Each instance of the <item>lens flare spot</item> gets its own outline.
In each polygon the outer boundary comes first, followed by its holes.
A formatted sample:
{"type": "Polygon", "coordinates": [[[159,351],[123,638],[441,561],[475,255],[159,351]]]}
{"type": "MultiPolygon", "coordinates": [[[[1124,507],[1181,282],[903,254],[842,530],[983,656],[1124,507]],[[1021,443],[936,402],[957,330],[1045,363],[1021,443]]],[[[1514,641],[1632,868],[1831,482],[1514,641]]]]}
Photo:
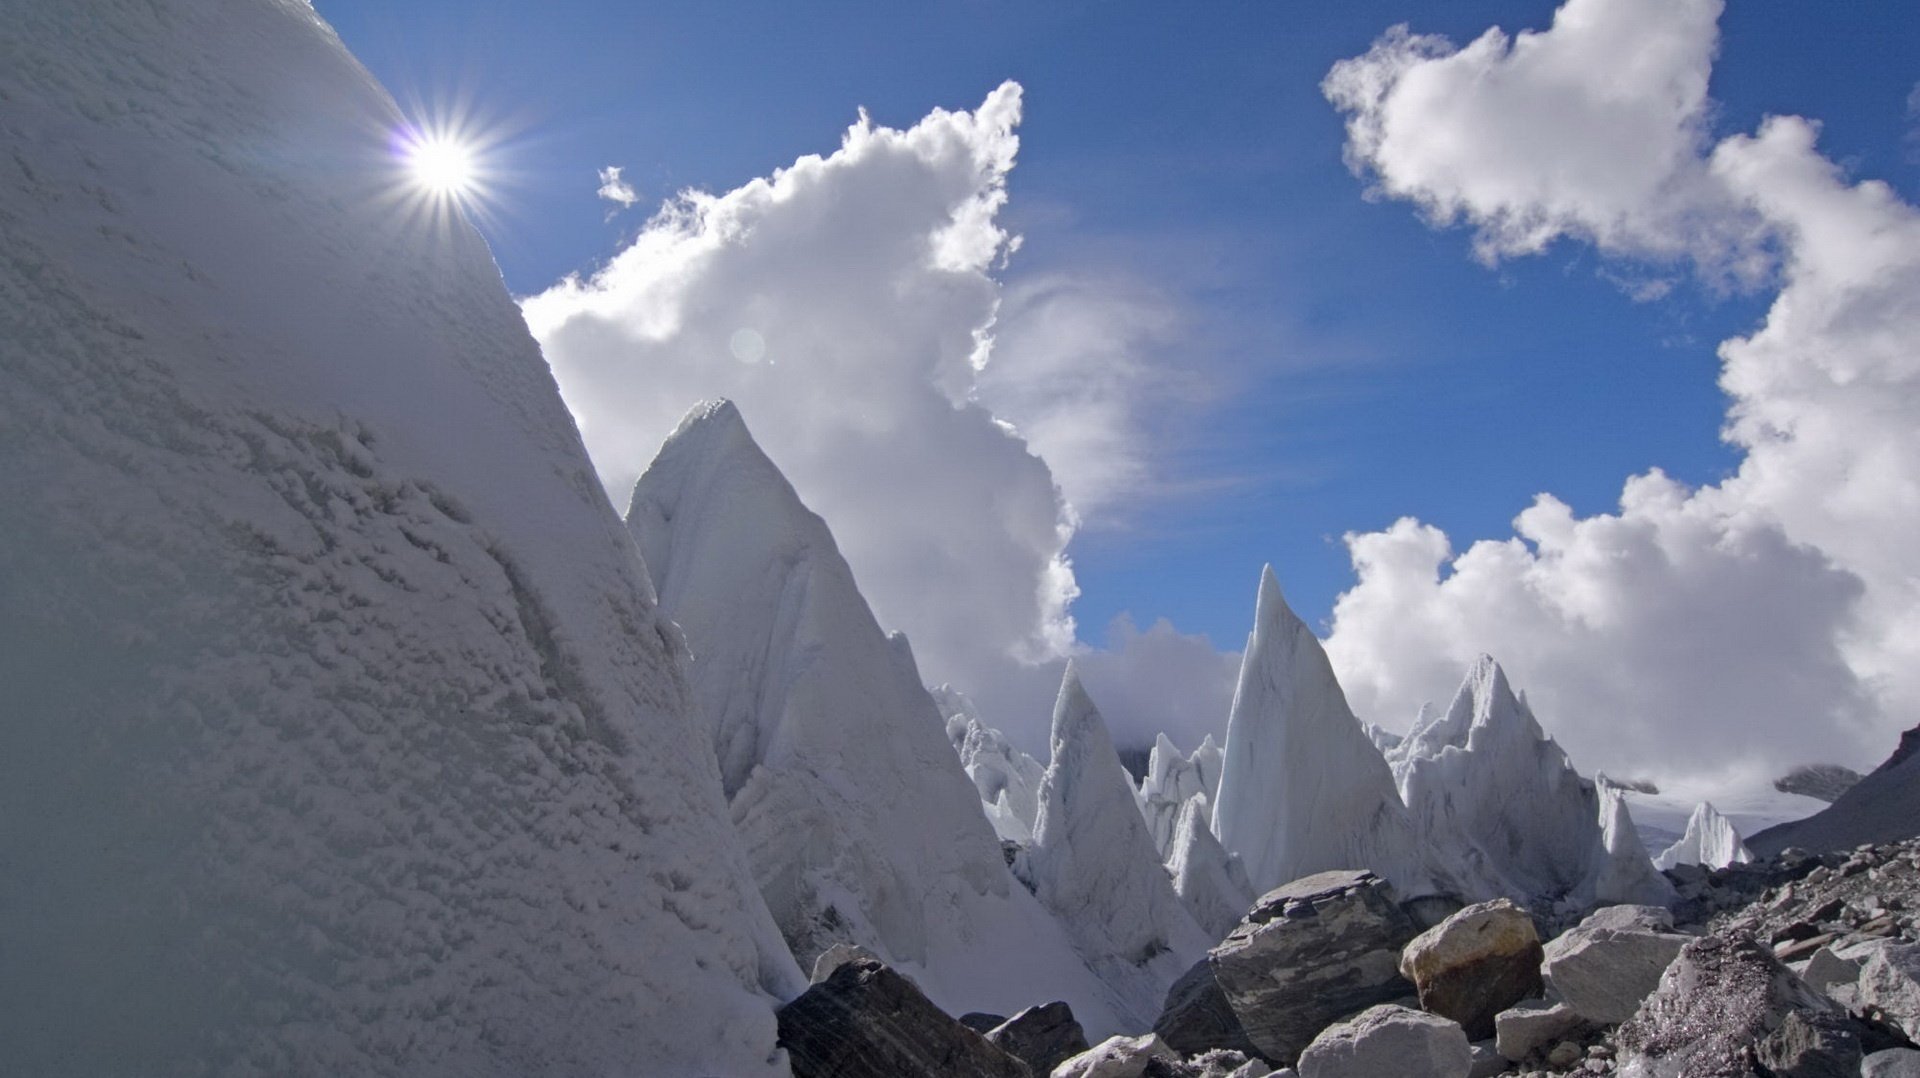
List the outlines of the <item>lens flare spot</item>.
{"type": "Polygon", "coordinates": [[[766,355],[766,343],[764,337],[758,332],[750,328],[740,328],[732,334],[729,341],[729,348],[732,354],[738,361],[748,364],[760,363],[766,355]]]}

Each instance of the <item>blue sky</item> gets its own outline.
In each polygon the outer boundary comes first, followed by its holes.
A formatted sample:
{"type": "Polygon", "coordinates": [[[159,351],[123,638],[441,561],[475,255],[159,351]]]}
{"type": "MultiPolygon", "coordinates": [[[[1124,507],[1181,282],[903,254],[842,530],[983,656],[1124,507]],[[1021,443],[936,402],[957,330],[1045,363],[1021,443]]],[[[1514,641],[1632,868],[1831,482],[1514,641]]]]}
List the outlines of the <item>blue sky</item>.
{"type": "MultiPolygon", "coordinates": [[[[1468,228],[1435,229],[1401,199],[1371,199],[1343,162],[1343,119],[1319,88],[1335,62],[1359,55],[1396,22],[1464,44],[1489,27],[1546,29],[1553,2],[1129,4],[529,4],[315,0],[348,45],[406,104],[429,113],[457,99],[510,135],[492,160],[500,179],[485,228],[510,289],[529,295],[610,258],[666,196],[687,187],[723,192],[811,153],[830,153],[861,106],[880,124],[905,129],[936,107],[969,109],[1004,78],[1025,87],[1019,155],[1000,222],[1025,240],[999,277],[1008,288],[1061,271],[1145,282],[1178,313],[1180,332],[1157,361],[1194,374],[1200,399],[1168,402],[1153,419],[1156,483],[1081,530],[1069,549],[1082,593],[1073,609],[1088,640],[1122,610],[1236,648],[1248,627],[1259,565],[1272,561],[1300,615],[1323,630],[1354,573],[1339,536],[1414,516],[1445,531],[1456,547],[1511,534],[1510,520],[1545,490],[1583,516],[1614,510],[1624,479],[1656,466],[1691,486],[1725,479],[1743,457],[1718,438],[1729,402],[1717,386],[1719,342],[1757,328],[1775,295],[1768,285],[1728,294],[1669,266],[1603,257],[1577,238],[1490,267],[1474,260],[1468,228]],[[618,213],[595,195],[597,169],[618,164],[642,201],[618,213]],[[1655,275],[1679,282],[1664,299],[1635,303],[1622,284],[1655,275]]],[[[1766,113],[1802,114],[1822,123],[1819,150],[1854,178],[1879,178],[1911,202],[1920,180],[1909,98],[1920,78],[1920,17],[1909,5],[1736,0],[1721,18],[1709,140],[1753,131],[1766,113]]]]}

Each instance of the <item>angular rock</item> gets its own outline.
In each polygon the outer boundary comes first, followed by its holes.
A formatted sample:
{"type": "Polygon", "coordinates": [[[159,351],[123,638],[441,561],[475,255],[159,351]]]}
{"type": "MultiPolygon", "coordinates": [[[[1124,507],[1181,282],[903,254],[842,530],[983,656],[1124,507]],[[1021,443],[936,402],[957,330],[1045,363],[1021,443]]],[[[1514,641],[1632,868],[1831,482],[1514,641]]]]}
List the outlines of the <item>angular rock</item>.
{"type": "Polygon", "coordinates": [[[1519,1001],[1543,994],[1540,969],[1544,953],[1531,917],[1508,899],[1500,899],[1470,906],[1416,937],[1400,954],[1399,972],[1416,985],[1422,1010],[1459,1022],[1469,1037],[1478,1040],[1495,1036],[1495,1015],[1519,1001]]]}
{"type": "Polygon", "coordinates": [[[1090,1046],[1082,1028],[1066,1002],[1055,1002],[1028,1008],[986,1034],[989,1042],[1028,1064],[1035,1075],[1048,1075],[1063,1061],[1089,1050],[1090,1046]]]}
{"type": "Polygon", "coordinates": [[[828,977],[776,1012],[780,1043],[787,1051],[794,1078],[893,1078],[911,1074],[946,1075],[985,1078],[1032,1078],[1030,1067],[939,1010],[905,977],[871,959],[854,959],[840,965],[828,977]]]}
{"type": "Polygon", "coordinates": [[[1455,1022],[1391,1004],[1372,1007],[1349,1020],[1326,1028],[1301,1054],[1298,1068],[1301,1078],[1377,1078],[1390,1074],[1399,1078],[1467,1078],[1473,1062],[1467,1036],[1455,1022]]]}
{"type": "Polygon", "coordinates": [[[1814,989],[1831,996],[1836,990],[1843,989],[1850,991],[1858,980],[1864,961],[1858,958],[1841,958],[1831,947],[1823,946],[1813,953],[1802,975],[1803,979],[1814,989]]]}
{"type": "Polygon", "coordinates": [[[1480,1041],[1470,1043],[1470,1066],[1467,1078],[1490,1078],[1503,1073],[1510,1067],[1509,1061],[1500,1055],[1490,1042],[1480,1041]]]}
{"type": "Polygon", "coordinates": [[[821,953],[815,960],[810,977],[810,984],[818,984],[824,981],[839,967],[849,961],[860,960],[880,961],[879,957],[867,949],[856,944],[844,943],[837,943],[821,953]]]}
{"type": "Polygon", "coordinates": [[[1661,974],[1691,938],[1673,933],[1670,913],[1657,907],[1617,906],[1601,909],[1546,945],[1544,952],[1544,975],[1563,1000],[1584,1018],[1597,1024],[1614,1025],[1628,1020],[1660,982],[1661,974]]]}
{"type": "MultiPolygon", "coordinates": [[[[1184,1065],[1187,1073],[1183,1078],[1267,1078],[1274,1073],[1265,1062],[1236,1051],[1215,1049],[1188,1059],[1184,1065]]],[[[1289,1078],[1296,1078],[1290,1072],[1286,1072],[1289,1078]]]]}
{"type": "Polygon", "coordinates": [[[1214,975],[1252,1045],[1266,1058],[1285,1064],[1294,1060],[1330,1022],[1363,1009],[1408,995],[1410,987],[1397,971],[1400,952],[1415,934],[1412,922],[1397,904],[1391,884],[1367,870],[1338,870],[1301,878],[1267,893],[1234,931],[1209,954],[1214,975]]]}
{"type": "Polygon", "coordinates": [[[1775,1078],[1854,1078],[1860,1071],[1863,1054],[1860,1038],[1852,1022],[1842,1012],[1792,1011],[1787,1014],[1782,1024],[1755,1046],[1754,1057],[1775,1078]]]}
{"type": "Polygon", "coordinates": [[[1567,1004],[1534,1000],[1515,1005],[1496,1016],[1496,1049],[1504,1059],[1516,1062],[1526,1059],[1537,1050],[1569,1036],[1589,1023],[1567,1004]]]}
{"type": "Polygon", "coordinates": [[[1636,1015],[1619,1030],[1615,1040],[1624,1074],[1714,1076],[1768,1073],[1756,1070],[1756,1059],[1762,1052],[1801,1068],[1796,1074],[1852,1073],[1861,1058],[1858,1038],[1848,1039],[1846,1016],[1832,1001],[1811,990],[1751,934],[1737,933],[1726,936],[1708,936],[1687,944],[1636,1015]]]}
{"type": "Polygon", "coordinates": [[[1156,1060],[1179,1064],[1180,1056],[1155,1034],[1139,1037],[1114,1036],[1094,1047],[1059,1064],[1052,1073],[1051,1078],[1142,1078],[1151,1063],[1156,1060]]]}
{"type": "Polygon", "coordinates": [[[1857,984],[1858,1001],[1861,1006],[1876,1008],[1889,1023],[1897,1026],[1911,1039],[1920,1040],[1920,944],[1877,941],[1869,945],[1857,984]]]}
{"type": "Polygon", "coordinates": [[[1191,1055],[1213,1049],[1231,1050],[1257,1056],[1259,1050],[1252,1044],[1215,976],[1210,959],[1202,959],[1177,980],[1169,990],[1164,1008],[1153,1029],[1168,1045],[1183,1055],[1191,1055]]]}
{"type": "Polygon", "coordinates": [[[1920,1078],[1920,1051],[1901,1048],[1895,1048],[1872,1053],[1864,1058],[1860,1072],[1861,1078],[1920,1078]]]}

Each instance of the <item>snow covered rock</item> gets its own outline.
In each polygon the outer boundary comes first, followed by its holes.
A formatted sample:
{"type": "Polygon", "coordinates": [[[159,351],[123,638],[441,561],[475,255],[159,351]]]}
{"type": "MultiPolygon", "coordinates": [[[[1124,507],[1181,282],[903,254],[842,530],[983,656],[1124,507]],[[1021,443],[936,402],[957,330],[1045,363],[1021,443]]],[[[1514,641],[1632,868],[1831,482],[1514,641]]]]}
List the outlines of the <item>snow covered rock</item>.
{"type": "Polygon", "coordinates": [[[1473,1041],[1495,1036],[1495,1015],[1520,1001],[1540,995],[1543,989],[1540,970],[1543,951],[1531,917],[1507,899],[1472,905],[1416,937],[1401,951],[1399,972],[1416,986],[1422,1010],[1459,1022],[1473,1041]]]}
{"type": "Polygon", "coordinates": [[[31,0],[7,5],[0,45],[0,443],[0,629],[6,729],[0,772],[0,1039],[10,1074],[776,1074],[774,1003],[805,985],[754,886],[644,568],[597,485],[576,430],[481,238],[452,206],[415,193],[390,149],[404,114],[307,4],[291,0],[31,0]]]}
{"type": "Polygon", "coordinates": [[[1614,1025],[1629,1019],[1659,984],[1661,976],[1690,938],[1673,932],[1671,916],[1662,908],[1613,905],[1599,910],[1545,946],[1543,972],[1557,994],[1583,1018],[1600,1025],[1614,1025]]]}
{"type": "Polygon", "coordinates": [[[1210,952],[1211,969],[1247,1037],[1266,1059],[1292,1062],[1328,1023],[1373,1005],[1409,996],[1413,988],[1397,971],[1400,952],[1415,935],[1415,927],[1397,903],[1391,884],[1368,871],[1331,871],[1301,879],[1265,894],[1236,930],[1210,952]]]}
{"type": "Polygon", "coordinates": [[[1822,852],[1843,850],[1869,843],[1887,843],[1920,834],[1920,725],[1903,733],[1896,749],[1885,762],[1845,792],[1826,809],[1810,817],[1764,830],[1748,839],[1747,845],[1756,856],[1769,857],[1790,846],[1822,852]]]}
{"type": "Polygon", "coordinates": [[[1254,895],[1240,863],[1223,849],[1210,831],[1211,804],[1205,791],[1197,792],[1183,804],[1177,819],[1173,840],[1167,852],[1167,868],[1173,877],[1174,889],[1196,921],[1214,940],[1226,937],[1254,903],[1254,895]]]}
{"type": "Polygon", "coordinates": [[[1660,986],[1616,1035],[1620,1073],[1638,1078],[1683,1074],[1716,1075],[1768,1074],[1791,1067],[1790,1074],[1852,1074],[1862,1059],[1860,1042],[1843,1010],[1808,987],[1750,935],[1736,934],[1726,937],[1709,936],[1689,942],[1660,980],[1660,986]]]}
{"type": "Polygon", "coordinates": [[[1502,668],[1484,654],[1471,667],[1446,711],[1425,710],[1405,739],[1388,753],[1399,789],[1422,842],[1444,856],[1462,893],[1477,900],[1503,896],[1544,910],[1560,904],[1590,906],[1611,859],[1603,836],[1602,797],[1595,784],[1579,776],[1557,743],[1546,736],[1527,704],[1513,692],[1502,668]]]}
{"type": "Polygon", "coordinates": [[[1813,797],[1830,804],[1859,782],[1863,776],[1849,768],[1834,764],[1811,764],[1795,767],[1773,783],[1774,788],[1783,793],[1796,794],[1813,797]]]}
{"type": "Polygon", "coordinates": [[[1286,604],[1270,565],[1262,571],[1254,628],[1248,640],[1229,720],[1212,830],[1222,846],[1239,857],[1256,891],[1265,891],[1316,872],[1359,867],[1373,870],[1410,895],[1438,889],[1417,841],[1385,760],[1351,712],[1319,640],[1286,604]]]}
{"type": "Polygon", "coordinates": [[[1180,811],[1195,795],[1204,795],[1210,804],[1217,794],[1223,757],[1222,751],[1208,734],[1191,756],[1183,756],[1164,733],[1158,735],[1149,756],[1147,772],[1140,785],[1141,809],[1162,859],[1169,859],[1180,811]]]}
{"type": "Polygon", "coordinates": [[[1122,996],[1139,1028],[1148,1024],[1173,981],[1206,951],[1210,939],[1187,911],[1160,862],[1134,800],[1133,787],[1119,763],[1102,718],[1082,686],[1075,666],[1069,661],[1052,719],[1051,759],[1042,784],[1034,840],[1024,868],[1035,895],[1058,917],[1087,963],[1122,996]]]}
{"type": "Polygon", "coordinates": [[[1031,1078],[1029,1066],[938,1009],[905,977],[874,960],[855,960],[842,965],[832,974],[778,1011],[779,1043],[786,1051],[794,1078],[898,1078],[903,1075],[951,1075],[957,1078],[1031,1078]]]}
{"type": "Polygon", "coordinates": [[[1154,1060],[1177,1064],[1181,1057],[1152,1033],[1137,1037],[1114,1036],[1089,1050],[1067,1060],[1055,1068],[1050,1078],[1140,1078],[1154,1060]]]}
{"type": "Polygon", "coordinates": [[[1062,1062],[1089,1049],[1089,1042],[1067,1003],[1057,1001],[1027,1009],[987,1032],[987,1040],[1026,1063],[1035,1075],[1049,1075],[1062,1062]]]}
{"type": "Polygon", "coordinates": [[[1349,1020],[1327,1027],[1300,1055],[1298,1069],[1300,1078],[1380,1078],[1386,1074],[1402,1078],[1467,1078],[1473,1060],[1466,1034],[1451,1020],[1387,1003],[1368,1009],[1349,1020]]]}
{"type": "Polygon", "coordinates": [[[1708,868],[1724,868],[1731,864],[1751,862],[1753,857],[1734,825],[1708,802],[1701,802],[1690,818],[1682,838],[1655,858],[1655,868],[1667,870],[1682,864],[1701,865],[1708,868]]]}
{"type": "Polygon", "coordinates": [[[1091,1026],[1105,1032],[1133,1019],[1078,957],[1067,934],[1011,875],[999,844],[903,638],[886,636],[871,613],[825,522],[805,507],[729,402],[712,402],[693,409],[636,484],[627,521],[659,588],[661,609],[678,621],[693,654],[689,675],[754,876],[794,954],[805,962],[837,943],[859,944],[908,977],[951,1014],[974,1010],[1008,1014],[1038,998],[1067,999],[1091,1026]]]}

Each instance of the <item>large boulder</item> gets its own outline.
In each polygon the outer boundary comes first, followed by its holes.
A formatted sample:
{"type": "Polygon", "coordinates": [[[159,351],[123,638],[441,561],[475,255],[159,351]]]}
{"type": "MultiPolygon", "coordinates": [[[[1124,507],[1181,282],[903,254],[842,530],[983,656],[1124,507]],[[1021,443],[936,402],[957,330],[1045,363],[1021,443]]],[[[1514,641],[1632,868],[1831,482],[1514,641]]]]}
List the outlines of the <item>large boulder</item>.
{"type": "Polygon", "coordinates": [[[938,1009],[908,979],[875,960],[857,958],[841,963],[828,977],[776,1012],[780,1045],[787,1050],[794,1078],[897,1078],[901,1075],[920,1074],[975,1078],[1033,1078],[1029,1066],[938,1009]]]}
{"type": "Polygon", "coordinates": [[[1830,1000],[1810,989],[1760,941],[1746,932],[1705,937],[1687,944],[1635,1016],[1619,1029],[1615,1039],[1621,1070],[1628,1075],[1697,1075],[1710,1078],[1781,1073],[1807,1077],[1856,1074],[1863,1056],[1860,1041],[1846,1013],[1830,1000]]]}
{"type": "Polygon", "coordinates": [[[1662,974],[1691,937],[1672,932],[1672,917],[1666,910],[1647,906],[1613,906],[1596,911],[1575,927],[1548,943],[1544,949],[1544,974],[1558,995],[1582,1017],[1599,1025],[1618,1025],[1631,1017],[1658,985],[1662,974]]]}
{"type": "Polygon", "coordinates": [[[1920,1040],[1920,944],[1876,941],[1867,952],[1857,983],[1857,999],[1861,1006],[1875,1008],[1885,1020],[1898,1027],[1911,1039],[1920,1040]]]}
{"type": "Polygon", "coordinates": [[[1305,877],[1268,892],[1233,932],[1209,953],[1214,976],[1252,1045],[1267,1059],[1290,1064],[1329,1023],[1372,1006],[1409,996],[1413,989],[1397,970],[1400,952],[1415,934],[1415,925],[1400,907],[1389,882],[1369,870],[1336,870],[1305,877]]]}
{"type": "Polygon", "coordinates": [[[1191,1055],[1213,1049],[1237,1051],[1250,1055],[1259,1055],[1259,1049],[1252,1044],[1215,976],[1210,957],[1198,962],[1170,987],[1162,1013],[1152,1028],[1168,1045],[1183,1055],[1191,1055]]]}
{"type": "Polygon", "coordinates": [[[1137,1037],[1115,1036],[1094,1047],[1059,1064],[1052,1072],[1051,1078],[1141,1078],[1154,1061],[1178,1064],[1181,1057],[1155,1034],[1137,1037]]]}
{"type": "Polygon", "coordinates": [[[1495,1046],[1499,1055],[1507,1060],[1517,1062],[1578,1032],[1590,1024],[1567,1004],[1535,1000],[1523,1002],[1499,1013],[1495,1018],[1496,1034],[1495,1046]]]}
{"type": "Polygon", "coordinates": [[[1299,1078],[1379,1078],[1388,1074],[1399,1078],[1467,1078],[1473,1063],[1468,1038],[1458,1024],[1444,1018],[1389,1004],[1370,1008],[1351,1019],[1328,1027],[1299,1055],[1299,1078]]]}
{"type": "Polygon", "coordinates": [[[1026,1009],[987,1033],[987,1041],[1027,1063],[1036,1076],[1049,1075],[1061,1062],[1088,1050],[1090,1046],[1083,1030],[1066,1002],[1056,1001],[1026,1009]]]}
{"type": "Polygon", "coordinates": [[[1901,1048],[1894,1048],[1872,1053],[1864,1059],[1860,1073],[1862,1078],[1920,1078],[1920,1051],[1901,1048]]]}
{"type": "Polygon", "coordinates": [[[1422,1010],[1457,1021],[1474,1041],[1495,1036],[1495,1016],[1517,1002],[1540,995],[1544,989],[1540,969],[1544,952],[1531,917],[1511,901],[1504,898],[1467,907],[1416,937],[1400,954],[1399,972],[1415,985],[1422,1010]]]}

